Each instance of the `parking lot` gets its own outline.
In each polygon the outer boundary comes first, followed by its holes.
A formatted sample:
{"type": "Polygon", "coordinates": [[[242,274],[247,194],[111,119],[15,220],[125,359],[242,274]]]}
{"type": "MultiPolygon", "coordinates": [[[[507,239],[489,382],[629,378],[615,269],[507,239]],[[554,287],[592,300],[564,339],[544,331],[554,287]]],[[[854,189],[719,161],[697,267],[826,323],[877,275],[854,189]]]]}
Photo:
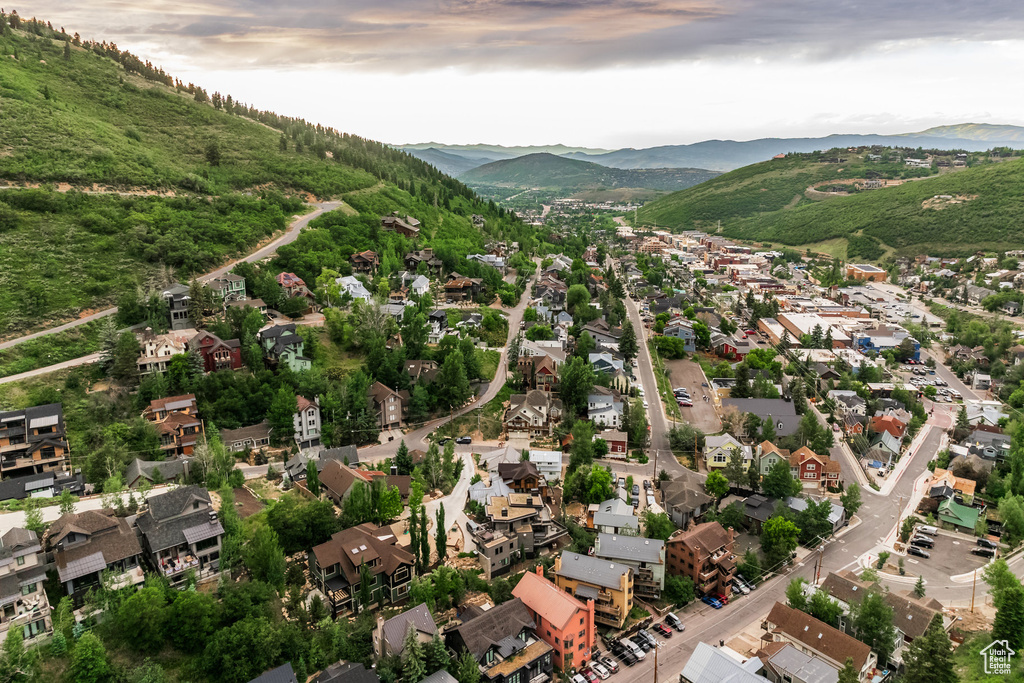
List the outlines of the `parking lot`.
{"type": "Polygon", "coordinates": [[[924,548],[930,555],[928,559],[908,555],[905,559],[905,567],[908,574],[920,575],[935,585],[947,581],[948,577],[968,573],[986,564],[989,558],[971,554],[970,550],[976,547],[976,538],[965,534],[955,537],[940,533],[934,540],[934,548],[924,548]]]}
{"type": "Polygon", "coordinates": [[[688,389],[693,403],[693,407],[680,407],[683,419],[706,433],[715,433],[722,430],[721,422],[715,410],[714,405],[710,400],[705,402],[702,397],[706,395],[710,397],[710,388],[701,386],[705,381],[699,365],[690,359],[664,361],[670,374],[672,388],[681,387],[688,389]]]}

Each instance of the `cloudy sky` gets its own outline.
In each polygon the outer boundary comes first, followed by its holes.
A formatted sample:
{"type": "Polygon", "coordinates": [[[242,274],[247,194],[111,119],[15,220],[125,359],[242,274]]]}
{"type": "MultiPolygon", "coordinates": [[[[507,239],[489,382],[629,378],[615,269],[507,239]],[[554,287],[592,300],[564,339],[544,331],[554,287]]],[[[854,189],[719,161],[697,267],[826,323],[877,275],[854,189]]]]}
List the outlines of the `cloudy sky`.
{"type": "Polygon", "coordinates": [[[30,7],[14,7],[89,38],[112,41],[182,78],[259,106],[392,143],[435,141],[447,143],[555,144],[609,148],[688,143],[710,138],[733,139],[824,135],[831,133],[899,133],[959,122],[1024,123],[1024,93],[1012,77],[1024,63],[1024,4],[1019,0],[420,0],[313,0],[281,2],[230,0],[33,0],[30,7]]]}

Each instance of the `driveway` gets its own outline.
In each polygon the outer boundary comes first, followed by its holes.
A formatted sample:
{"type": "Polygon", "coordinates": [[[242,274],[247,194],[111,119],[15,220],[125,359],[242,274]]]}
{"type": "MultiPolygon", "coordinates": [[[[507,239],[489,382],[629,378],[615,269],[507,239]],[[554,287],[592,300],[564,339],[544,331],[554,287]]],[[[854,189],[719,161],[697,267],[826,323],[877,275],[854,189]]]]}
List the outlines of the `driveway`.
{"type": "Polygon", "coordinates": [[[666,366],[670,373],[672,388],[680,387],[687,388],[693,401],[693,407],[680,407],[683,420],[692,424],[707,434],[719,433],[722,429],[722,424],[711,400],[705,402],[702,397],[706,395],[710,398],[710,388],[701,386],[706,380],[698,362],[688,359],[664,361],[666,366]]]}

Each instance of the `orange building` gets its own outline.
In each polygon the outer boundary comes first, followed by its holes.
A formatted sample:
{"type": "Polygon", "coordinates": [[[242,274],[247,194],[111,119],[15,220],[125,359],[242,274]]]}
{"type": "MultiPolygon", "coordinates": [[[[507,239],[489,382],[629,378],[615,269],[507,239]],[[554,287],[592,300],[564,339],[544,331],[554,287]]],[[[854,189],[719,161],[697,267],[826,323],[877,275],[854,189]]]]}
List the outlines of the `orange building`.
{"type": "Polygon", "coordinates": [[[521,600],[530,612],[536,623],[535,633],[553,648],[554,665],[564,671],[583,666],[590,658],[594,643],[594,600],[588,600],[586,605],[567,592],[559,590],[556,585],[544,577],[542,567],[538,566],[535,573],[527,572],[513,590],[513,595],[521,600]]]}

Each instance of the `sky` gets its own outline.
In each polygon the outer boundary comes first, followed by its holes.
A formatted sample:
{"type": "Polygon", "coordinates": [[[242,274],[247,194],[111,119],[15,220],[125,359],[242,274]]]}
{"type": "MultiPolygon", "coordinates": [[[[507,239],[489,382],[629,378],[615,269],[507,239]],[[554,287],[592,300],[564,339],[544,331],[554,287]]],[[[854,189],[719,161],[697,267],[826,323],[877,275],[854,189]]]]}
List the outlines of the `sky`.
{"type": "Polygon", "coordinates": [[[91,39],[111,41],[183,79],[254,105],[393,144],[434,141],[451,144],[566,145],[609,149],[690,143],[708,139],[743,140],[764,137],[813,137],[835,133],[898,133],[963,122],[1024,125],[1024,92],[1011,77],[1024,65],[1024,4],[1018,0],[510,0],[309,0],[280,2],[231,0],[33,0],[29,8],[10,7],[91,39]]]}

